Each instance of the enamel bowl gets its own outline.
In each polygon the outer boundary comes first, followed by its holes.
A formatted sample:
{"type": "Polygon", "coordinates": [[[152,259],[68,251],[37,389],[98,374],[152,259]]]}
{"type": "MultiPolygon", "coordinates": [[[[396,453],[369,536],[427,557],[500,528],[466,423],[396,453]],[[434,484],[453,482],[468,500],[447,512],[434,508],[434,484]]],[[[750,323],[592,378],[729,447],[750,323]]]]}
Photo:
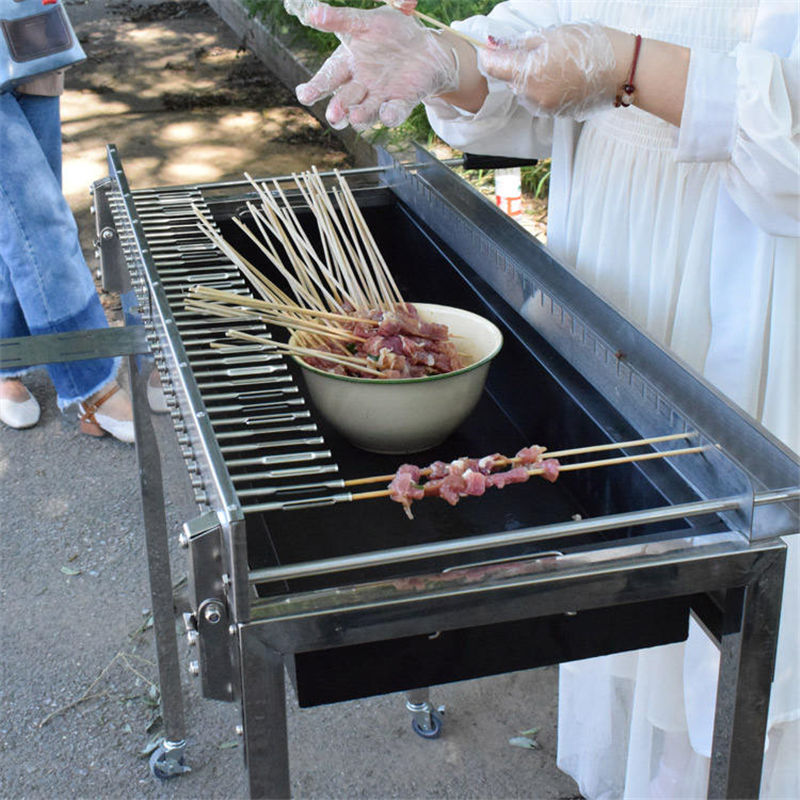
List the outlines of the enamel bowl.
{"type": "Polygon", "coordinates": [[[402,454],[423,451],[440,443],[465,420],[477,403],[483,389],[491,362],[502,347],[502,333],[493,323],[471,312],[452,307],[414,302],[421,319],[447,325],[460,353],[467,356],[468,366],[450,373],[420,378],[392,379],[352,378],[329,373],[306,364],[301,357],[293,356],[302,369],[310,396],[320,413],[351,443],[364,450],[386,454],[402,454]]]}

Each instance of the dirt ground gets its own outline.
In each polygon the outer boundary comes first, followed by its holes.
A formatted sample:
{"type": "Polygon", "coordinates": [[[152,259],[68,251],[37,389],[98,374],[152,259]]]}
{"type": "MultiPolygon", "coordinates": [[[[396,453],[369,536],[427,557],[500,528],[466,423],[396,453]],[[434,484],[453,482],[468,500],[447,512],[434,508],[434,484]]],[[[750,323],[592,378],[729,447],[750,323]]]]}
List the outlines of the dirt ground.
{"type": "MultiPolygon", "coordinates": [[[[161,731],[136,462],[133,449],[113,440],[80,436],[73,421],[59,414],[47,375],[39,370],[25,380],[43,407],[40,424],[26,432],[0,426],[0,598],[4,611],[0,643],[0,798],[245,798],[246,774],[235,728],[240,721],[237,706],[202,699],[197,682],[183,674],[191,774],[161,785],[148,775],[146,752],[161,731]]],[[[263,177],[309,167],[348,166],[348,158],[335,141],[249,53],[240,50],[233,34],[202,2],[113,2],[109,0],[67,0],[68,9],[89,60],[70,71],[63,101],[64,189],[77,218],[90,267],[95,267],[89,185],[106,175],[105,145],[117,144],[132,188],[239,178],[244,170],[263,177]]],[[[434,689],[433,701],[449,706],[444,737],[432,743],[412,735],[402,696],[394,695],[300,711],[290,698],[288,712],[293,796],[311,798],[576,798],[575,784],[555,767],[556,669],[546,668],[434,689]],[[509,747],[509,738],[536,727],[537,749],[509,747]]],[[[167,524],[174,534],[192,514],[185,474],[168,417],[154,417],[163,447],[167,524]]],[[[185,557],[174,551],[173,580],[178,587],[185,579],[185,557]]],[[[117,296],[103,295],[112,322],[118,318],[117,296]]],[[[189,649],[181,642],[181,664],[189,663],[189,649]]]]}
{"type": "Polygon", "coordinates": [[[320,169],[350,164],[334,136],[296,103],[293,93],[272,77],[254,55],[241,49],[232,32],[202,0],[163,1],[66,0],[69,13],[88,59],[68,72],[66,92],[62,99],[64,163],[64,190],[78,220],[85,251],[91,255],[94,224],[86,197],[90,183],[107,175],[105,148],[108,143],[116,144],[132,188],[240,179],[245,170],[256,176],[289,173],[316,164],[320,169]]]}

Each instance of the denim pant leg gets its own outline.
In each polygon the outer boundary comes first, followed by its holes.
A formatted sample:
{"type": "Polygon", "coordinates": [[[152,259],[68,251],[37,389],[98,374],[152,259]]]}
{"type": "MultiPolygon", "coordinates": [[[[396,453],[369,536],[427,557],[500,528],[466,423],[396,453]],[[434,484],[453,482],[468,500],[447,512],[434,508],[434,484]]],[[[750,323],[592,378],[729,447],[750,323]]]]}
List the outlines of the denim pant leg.
{"type": "MultiPolygon", "coordinates": [[[[60,129],[58,98],[20,96],[0,92],[0,267],[0,338],[31,334],[56,333],[107,327],[107,322],[90,273],[82,254],[76,225],[60,186],[60,129]]],[[[61,408],[89,397],[113,378],[118,368],[119,359],[95,359],[47,365],[61,408]]]]}
{"type": "MultiPolygon", "coordinates": [[[[0,258],[0,339],[23,337],[28,336],[30,333],[15,292],[9,270],[1,256],[0,258]]],[[[24,367],[20,368],[0,369],[0,379],[20,376],[38,367],[24,367]]]]}
{"type": "Polygon", "coordinates": [[[61,188],[62,182],[62,145],[60,111],[60,99],[56,97],[16,94],[17,101],[25,116],[53,173],[61,188]]]}

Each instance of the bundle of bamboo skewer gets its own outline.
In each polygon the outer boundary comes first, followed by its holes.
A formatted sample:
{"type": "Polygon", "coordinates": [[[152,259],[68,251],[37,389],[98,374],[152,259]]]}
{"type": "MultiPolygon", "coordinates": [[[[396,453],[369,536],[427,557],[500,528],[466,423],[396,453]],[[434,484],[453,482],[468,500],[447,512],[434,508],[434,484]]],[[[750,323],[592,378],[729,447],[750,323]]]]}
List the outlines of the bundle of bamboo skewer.
{"type": "MultiPolygon", "coordinates": [[[[328,191],[316,169],[293,176],[294,185],[313,215],[320,244],[315,246],[278,180],[258,182],[245,173],[260,202],[247,201],[250,226],[237,216],[231,219],[284,280],[285,289],[273,282],[220,235],[213,223],[194,205],[200,230],[245,274],[259,297],[253,298],[204,286],[192,287],[184,306],[198,313],[232,319],[254,318],[289,330],[291,337],[288,344],[232,330],[226,333],[230,338],[272,346],[325,365],[323,369],[364,377],[408,377],[395,372],[406,365],[397,358],[360,351],[372,332],[377,332],[383,319],[392,314],[413,327],[414,308],[405,302],[344,177],[336,170],[336,184],[328,191]]],[[[430,372],[447,372],[448,359],[438,358],[430,372]]],[[[454,369],[460,366],[454,349],[448,350],[454,369]]],[[[425,339],[424,331],[413,330],[425,339]]]]}

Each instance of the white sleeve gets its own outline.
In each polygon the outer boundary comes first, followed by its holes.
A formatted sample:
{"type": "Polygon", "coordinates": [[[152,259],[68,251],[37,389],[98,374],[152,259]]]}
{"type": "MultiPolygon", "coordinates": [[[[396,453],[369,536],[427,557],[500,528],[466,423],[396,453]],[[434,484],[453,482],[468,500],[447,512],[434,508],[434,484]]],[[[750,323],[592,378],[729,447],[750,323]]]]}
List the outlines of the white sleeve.
{"type": "MultiPolygon", "coordinates": [[[[489,93],[481,109],[473,115],[436,98],[426,101],[426,109],[431,126],[440,138],[459,150],[487,155],[505,155],[529,158],[544,158],[549,156],[552,142],[553,118],[535,118],[519,104],[507,84],[487,76],[489,93]]],[[[452,24],[455,28],[483,42],[490,34],[501,38],[519,35],[535,26],[553,25],[560,22],[556,0],[508,0],[499,4],[486,16],[477,16],[452,24]]]]}
{"type": "Polygon", "coordinates": [[[730,56],[698,49],[692,49],[676,157],[681,161],[723,162],[723,182],[731,197],[744,214],[767,233],[778,236],[800,236],[800,54],[796,40],[791,56],[786,59],[748,43],[739,44],[730,56]]]}

